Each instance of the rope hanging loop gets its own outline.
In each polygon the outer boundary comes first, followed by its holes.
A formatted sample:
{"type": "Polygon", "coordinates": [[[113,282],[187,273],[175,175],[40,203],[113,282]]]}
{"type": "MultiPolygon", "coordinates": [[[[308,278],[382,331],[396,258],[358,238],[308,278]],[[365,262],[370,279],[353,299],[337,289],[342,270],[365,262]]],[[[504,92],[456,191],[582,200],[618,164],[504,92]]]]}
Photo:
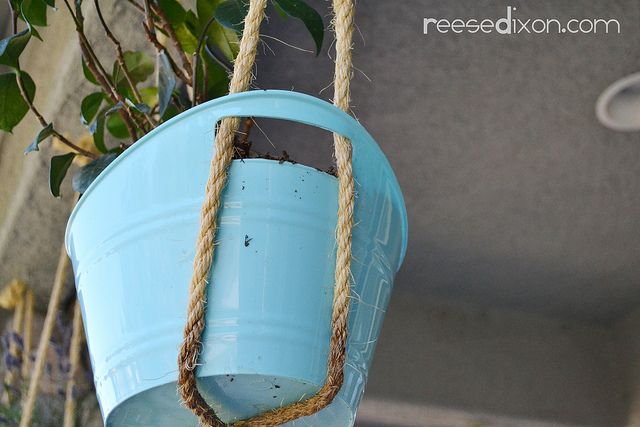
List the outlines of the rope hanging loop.
{"type": "MultiPolygon", "coordinates": [[[[183,340],[178,357],[178,391],[184,403],[206,427],[223,427],[227,426],[217,415],[198,390],[196,378],[197,365],[205,323],[207,288],[214,252],[214,239],[217,228],[217,218],[221,203],[221,196],[226,182],[227,172],[233,158],[233,142],[240,123],[240,117],[229,117],[221,121],[215,142],[216,149],[212,160],[200,217],[201,224],[196,243],[196,247],[183,340]]],[[[234,422],[230,427],[269,427],[281,425],[299,418],[315,414],[330,404],[338,393],[343,383],[348,333],[347,329],[349,305],[351,251],[354,204],[354,186],[351,143],[346,137],[334,133],[334,147],[339,185],[338,199],[338,217],[336,229],[336,263],[331,332],[326,381],[317,393],[308,399],[265,412],[247,420],[234,422]]],[[[333,24],[336,35],[336,56],[334,82],[334,105],[346,112],[350,109],[350,81],[352,74],[352,44],[354,9],[353,0],[333,0],[334,20],[333,24]]],[[[230,95],[248,90],[251,82],[259,38],[260,25],[263,19],[267,0],[250,0],[239,50],[230,84],[230,95]]]]}

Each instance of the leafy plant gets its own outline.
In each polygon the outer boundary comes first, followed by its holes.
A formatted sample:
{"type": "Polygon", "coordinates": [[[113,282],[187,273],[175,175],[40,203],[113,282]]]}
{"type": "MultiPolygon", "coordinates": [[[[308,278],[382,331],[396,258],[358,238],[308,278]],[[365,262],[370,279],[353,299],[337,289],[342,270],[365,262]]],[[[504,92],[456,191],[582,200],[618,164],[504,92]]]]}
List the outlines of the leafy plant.
{"type": "MultiPolygon", "coordinates": [[[[74,159],[85,158],[85,165],[80,168],[73,180],[74,189],[82,193],[106,166],[141,137],[168,119],[198,104],[227,94],[229,77],[243,31],[243,21],[248,9],[248,0],[197,0],[194,10],[185,8],[178,0],[127,0],[128,4],[139,12],[143,30],[155,53],[127,50],[111,30],[101,10],[100,0],[93,0],[99,23],[116,54],[116,61],[109,67],[99,58],[86,34],[82,0],[62,0],[64,9],[73,18],[82,56],[81,68],[85,77],[95,88],[82,99],[80,106],[80,119],[93,138],[90,146],[74,142],[41,114],[35,105],[36,85],[27,72],[21,68],[20,57],[33,38],[43,40],[36,28],[47,26],[47,10],[55,7],[55,0],[10,0],[13,34],[0,42],[0,63],[11,71],[0,75],[0,130],[11,132],[30,110],[42,126],[24,152],[38,151],[41,144],[54,137],[68,148],[68,153],[52,156],[50,170],[50,191],[57,198],[60,194],[60,187],[74,159]]],[[[322,16],[303,0],[271,0],[279,16],[296,18],[302,22],[310,33],[318,55],[323,44],[324,28],[322,16]]]]}

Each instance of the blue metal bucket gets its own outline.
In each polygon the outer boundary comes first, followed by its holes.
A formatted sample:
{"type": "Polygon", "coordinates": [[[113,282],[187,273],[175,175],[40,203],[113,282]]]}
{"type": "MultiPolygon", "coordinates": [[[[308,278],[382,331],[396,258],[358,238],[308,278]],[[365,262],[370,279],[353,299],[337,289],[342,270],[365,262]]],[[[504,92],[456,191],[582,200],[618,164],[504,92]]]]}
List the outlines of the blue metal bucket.
{"type": "MultiPolygon", "coordinates": [[[[152,131],[110,165],[89,188],[72,213],[66,232],[67,250],[72,261],[93,366],[96,388],[106,426],[118,427],[141,426],[165,427],[196,426],[198,421],[180,402],[175,388],[178,349],[181,342],[201,204],[213,149],[215,123],[225,116],[266,117],[305,123],[347,136],[352,141],[357,195],[353,236],[352,293],[345,383],[333,403],[318,414],[286,424],[293,426],[352,427],[396,274],[403,260],[407,241],[407,218],[401,191],[387,159],[365,129],[349,116],[328,103],[306,95],[283,91],[253,91],[217,99],[193,108],[152,131]]],[[[330,175],[302,165],[259,159],[233,161],[223,198],[208,300],[207,325],[198,375],[202,392],[226,422],[243,418],[311,396],[324,383],[329,342],[335,260],[335,229],[337,217],[337,180],[330,175]]]]}

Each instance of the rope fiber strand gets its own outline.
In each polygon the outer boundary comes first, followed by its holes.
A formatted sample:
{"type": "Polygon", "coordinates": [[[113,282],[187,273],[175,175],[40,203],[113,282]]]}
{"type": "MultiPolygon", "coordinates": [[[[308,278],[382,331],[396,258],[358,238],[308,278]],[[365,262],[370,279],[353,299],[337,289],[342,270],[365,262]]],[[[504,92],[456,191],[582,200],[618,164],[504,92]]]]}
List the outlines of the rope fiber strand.
{"type": "MultiPolygon", "coordinates": [[[[240,122],[239,116],[221,120],[215,143],[216,149],[211,164],[201,214],[201,224],[197,240],[184,335],[178,358],[178,391],[184,403],[198,418],[205,427],[222,427],[227,426],[204,399],[197,388],[196,373],[205,321],[208,279],[213,260],[217,217],[222,193],[226,182],[227,170],[232,160],[234,138],[240,122]]],[[[326,381],[317,394],[305,400],[266,412],[249,419],[234,422],[231,427],[268,427],[277,426],[302,417],[313,415],[330,404],[338,393],[343,383],[346,352],[350,281],[351,247],[354,204],[354,182],[352,170],[352,153],[350,140],[342,136],[334,134],[334,147],[339,185],[339,201],[336,234],[336,262],[332,322],[326,381]]],[[[352,74],[352,42],[354,11],[353,0],[333,0],[336,52],[334,105],[348,113],[350,106],[350,81],[352,74]]],[[[259,38],[259,32],[266,5],[266,0],[251,0],[229,90],[231,94],[247,91],[251,82],[259,38]]]]}

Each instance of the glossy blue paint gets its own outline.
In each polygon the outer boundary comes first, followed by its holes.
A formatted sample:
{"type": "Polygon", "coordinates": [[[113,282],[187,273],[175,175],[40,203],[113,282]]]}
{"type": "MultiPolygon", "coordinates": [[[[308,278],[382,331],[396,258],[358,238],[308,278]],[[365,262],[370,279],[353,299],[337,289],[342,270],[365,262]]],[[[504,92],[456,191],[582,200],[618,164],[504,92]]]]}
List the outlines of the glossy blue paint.
{"type": "MultiPolygon", "coordinates": [[[[283,91],[254,91],[220,98],[189,110],[152,131],[110,165],[87,190],[73,212],[67,228],[66,245],[73,264],[101,409],[107,426],[197,426],[196,418],[180,405],[175,388],[178,349],[181,341],[199,214],[213,150],[214,124],[225,116],[266,117],[302,122],[342,134],[352,139],[357,196],[353,237],[353,285],[349,326],[348,359],[344,384],[336,400],[319,414],[287,424],[293,426],[345,427],[353,424],[393,284],[393,278],[404,257],[407,240],[406,211],[398,183],[383,153],[361,125],[331,104],[303,94],[283,91]]],[[[201,389],[226,421],[246,417],[312,395],[324,381],[329,340],[335,258],[335,230],[337,215],[337,179],[307,166],[260,159],[233,161],[223,199],[208,301],[207,324],[199,374],[201,389]]]]}

